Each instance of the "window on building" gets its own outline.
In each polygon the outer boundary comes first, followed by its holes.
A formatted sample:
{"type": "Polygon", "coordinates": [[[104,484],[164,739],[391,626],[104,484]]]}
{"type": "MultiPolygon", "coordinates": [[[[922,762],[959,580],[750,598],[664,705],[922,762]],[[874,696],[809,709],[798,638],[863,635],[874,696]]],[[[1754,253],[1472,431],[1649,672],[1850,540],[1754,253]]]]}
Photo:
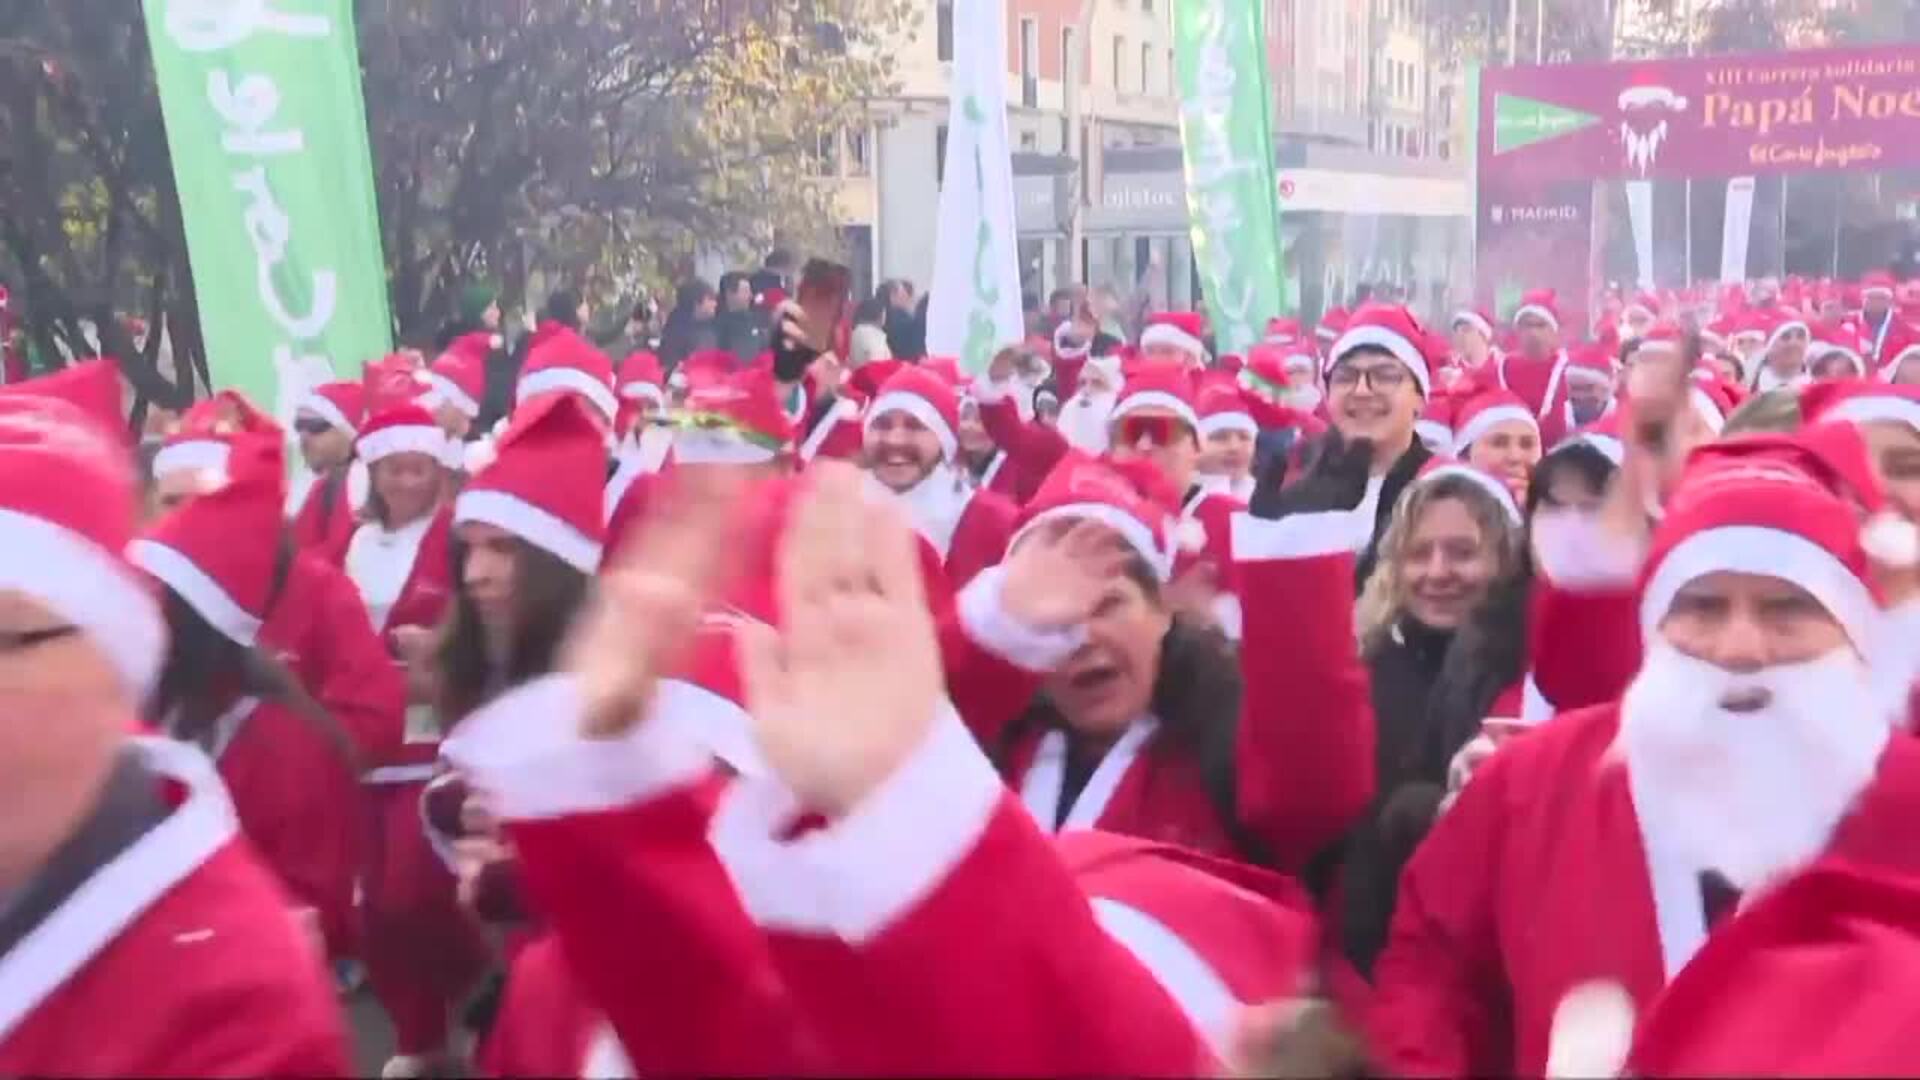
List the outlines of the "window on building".
{"type": "Polygon", "coordinates": [[[1150,93],[1150,74],[1154,66],[1153,61],[1153,50],[1151,44],[1142,44],[1140,52],[1139,90],[1142,95],[1150,93]]]}
{"type": "Polygon", "coordinates": [[[939,124],[936,131],[936,172],[937,182],[943,182],[947,155],[948,137],[948,126],[944,124],[939,124]]]}
{"type": "Polygon", "coordinates": [[[1027,108],[1038,107],[1038,65],[1039,31],[1037,20],[1023,17],[1020,21],[1019,56],[1022,103],[1027,108]]]}
{"type": "Polygon", "coordinates": [[[815,174],[824,177],[834,177],[839,175],[840,141],[840,131],[836,129],[820,133],[817,140],[815,158],[815,174]]]}
{"type": "Polygon", "coordinates": [[[1121,36],[1116,36],[1113,41],[1112,56],[1112,70],[1111,75],[1112,87],[1115,92],[1122,92],[1125,87],[1123,67],[1126,53],[1126,45],[1125,38],[1121,36]]]}
{"type": "Polygon", "coordinates": [[[865,127],[855,127],[847,131],[847,171],[849,176],[864,177],[870,175],[870,130],[865,127]]]}
{"type": "Polygon", "coordinates": [[[1036,132],[1031,130],[1022,130],[1019,136],[1019,146],[1022,151],[1037,151],[1038,145],[1038,137],[1036,132]]]}
{"type": "Polygon", "coordinates": [[[936,31],[937,59],[941,61],[952,61],[954,54],[953,1],[949,0],[936,0],[936,31]]]}

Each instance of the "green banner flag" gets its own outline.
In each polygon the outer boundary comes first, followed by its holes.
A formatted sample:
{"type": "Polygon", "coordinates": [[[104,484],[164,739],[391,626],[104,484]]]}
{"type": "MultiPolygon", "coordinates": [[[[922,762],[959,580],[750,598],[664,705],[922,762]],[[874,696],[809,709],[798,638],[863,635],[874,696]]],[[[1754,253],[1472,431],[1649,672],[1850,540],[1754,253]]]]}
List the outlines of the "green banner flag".
{"type": "Polygon", "coordinates": [[[353,378],[362,362],[391,351],[391,327],[351,0],[145,0],[144,9],[211,374],[217,386],[239,388],[286,423],[302,393],[339,373],[353,378]]]}
{"type": "Polygon", "coordinates": [[[1293,310],[1292,289],[1283,275],[1262,5],[1241,0],[1174,0],[1173,18],[1180,111],[1192,243],[1219,352],[1240,354],[1263,338],[1267,318],[1293,310]]]}

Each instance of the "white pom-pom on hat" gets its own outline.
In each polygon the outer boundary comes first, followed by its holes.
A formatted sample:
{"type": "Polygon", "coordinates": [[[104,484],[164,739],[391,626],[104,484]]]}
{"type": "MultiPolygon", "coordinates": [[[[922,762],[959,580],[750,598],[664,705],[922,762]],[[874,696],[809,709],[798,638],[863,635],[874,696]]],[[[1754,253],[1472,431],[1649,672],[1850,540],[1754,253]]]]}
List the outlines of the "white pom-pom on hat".
{"type": "Polygon", "coordinates": [[[1895,511],[1884,509],[1871,516],[1861,530],[1861,548],[1874,562],[1884,566],[1904,568],[1920,565],[1920,527],[1895,511]]]}
{"type": "Polygon", "coordinates": [[[1602,1077],[1619,1075],[1632,1045],[1636,1014],[1632,999],[1620,984],[1606,979],[1580,983],[1562,997],[1555,1011],[1550,1031],[1546,1076],[1560,1078],[1602,1077]]]}
{"type": "Polygon", "coordinates": [[[1175,530],[1175,540],[1179,550],[1187,554],[1194,554],[1204,550],[1208,541],[1208,535],[1205,525],[1197,519],[1187,518],[1180,521],[1175,530]]]}

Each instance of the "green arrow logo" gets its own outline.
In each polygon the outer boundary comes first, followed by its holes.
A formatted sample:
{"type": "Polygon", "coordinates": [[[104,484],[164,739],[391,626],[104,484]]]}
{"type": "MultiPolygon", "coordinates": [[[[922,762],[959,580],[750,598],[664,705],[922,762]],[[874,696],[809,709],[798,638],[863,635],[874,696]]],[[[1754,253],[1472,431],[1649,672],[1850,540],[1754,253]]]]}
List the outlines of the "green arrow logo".
{"type": "Polygon", "coordinates": [[[1495,94],[1495,154],[1506,153],[1532,144],[1560,137],[1585,128],[1599,122],[1598,116],[1550,103],[1513,95],[1495,94]]]}

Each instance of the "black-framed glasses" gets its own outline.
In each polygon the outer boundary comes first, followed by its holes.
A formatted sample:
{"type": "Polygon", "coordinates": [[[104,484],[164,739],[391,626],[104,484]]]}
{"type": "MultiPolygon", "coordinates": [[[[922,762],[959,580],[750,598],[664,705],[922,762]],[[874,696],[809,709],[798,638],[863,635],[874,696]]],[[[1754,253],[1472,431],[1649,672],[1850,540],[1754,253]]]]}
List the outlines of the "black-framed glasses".
{"type": "Polygon", "coordinates": [[[1408,384],[1412,377],[1410,372],[1403,366],[1396,363],[1365,367],[1346,365],[1337,365],[1328,376],[1329,388],[1352,389],[1365,382],[1371,391],[1392,392],[1408,384]]]}

